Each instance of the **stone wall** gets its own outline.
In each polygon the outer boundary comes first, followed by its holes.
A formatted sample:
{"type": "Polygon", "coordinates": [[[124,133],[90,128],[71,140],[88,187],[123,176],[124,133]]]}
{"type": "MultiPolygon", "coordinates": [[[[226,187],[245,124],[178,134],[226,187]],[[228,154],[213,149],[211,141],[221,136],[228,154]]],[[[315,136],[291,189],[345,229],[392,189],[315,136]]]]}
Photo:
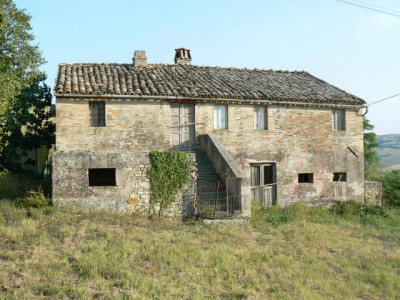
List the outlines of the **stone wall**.
{"type": "Polygon", "coordinates": [[[363,201],[364,195],[363,135],[362,114],[357,110],[346,109],[346,131],[337,131],[332,129],[332,108],[301,107],[268,105],[268,130],[254,130],[254,105],[228,105],[228,130],[213,130],[213,113],[214,105],[210,103],[200,103],[196,109],[196,120],[201,123],[197,128],[197,134],[213,133],[222,143],[236,161],[245,176],[243,194],[250,195],[250,165],[254,163],[264,163],[271,162],[276,164],[277,188],[278,204],[284,205],[298,201],[316,201],[330,199],[344,200],[351,199],[363,201]],[[314,183],[298,183],[298,173],[314,173],[314,183]],[[333,172],[347,172],[347,182],[333,182],[333,172]]]}
{"type": "MultiPolygon", "coordinates": [[[[242,190],[245,200],[250,198],[250,166],[254,163],[276,163],[276,168],[278,204],[284,205],[298,201],[323,201],[327,199],[352,199],[364,201],[363,129],[361,113],[354,109],[346,109],[346,131],[337,131],[332,129],[332,108],[324,108],[272,105],[268,105],[268,130],[254,130],[254,103],[228,104],[228,130],[213,130],[214,103],[208,102],[195,103],[196,135],[213,134],[220,142],[235,161],[244,177],[244,186],[242,190]],[[298,183],[298,173],[314,173],[314,183],[298,183]],[[347,182],[333,182],[333,172],[347,172],[347,182]]],[[[54,157],[53,167],[54,177],[54,196],[64,202],[71,202],[120,211],[144,209],[149,202],[149,186],[146,171],[149,163],[147,155],[150,150],[165,150],[170,148],[171,111],[169,101],[116,99],[106,99],[106,127],[89,127],[89,100],[57,98],[57,151],[54,157]],[[117,187],[88,187],[88,168],[106,168],[116,168],[117,178],[117,187]],[[127,204],[128,199],[137,199],[137,204],[127,204]]],[[[177,202],[172,211],[181,211],[184,215],[186,210],[177,202]]]]}
{"type": "Polygon", "coordinates": [[[382,184],[381,182],[369,181],[365,181],[365,203],[371,204],[382,205],[382,184]]]}

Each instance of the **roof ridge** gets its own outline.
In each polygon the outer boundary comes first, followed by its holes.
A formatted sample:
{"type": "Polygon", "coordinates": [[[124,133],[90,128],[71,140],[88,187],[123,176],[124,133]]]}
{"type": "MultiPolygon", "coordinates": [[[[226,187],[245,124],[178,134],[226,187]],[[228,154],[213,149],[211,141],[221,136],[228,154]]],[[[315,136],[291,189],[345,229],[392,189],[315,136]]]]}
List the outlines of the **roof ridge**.
{"type": "Polygon", "coordinates": [[[303,70],[289,70],[275,69],[251,68],[243,67],[245,68],[233,67],[229,67],[198,65],[176,64],[158,63],[147,64],[146,66],[138,66],[134,67],[131,63],[104,62],[75,62],[73,63],[59,63],[58,66],[87,65],[129,65],[135,68],[142,68],[158,66],[175,67],[187,68],[210,69],[210,68],[215,69],[225,70],[242,71],[254,71],[258,72],[281,73],[291,73],[300,74],[302,73],[307,74],[311,74],[307,71],[303,70]]]}

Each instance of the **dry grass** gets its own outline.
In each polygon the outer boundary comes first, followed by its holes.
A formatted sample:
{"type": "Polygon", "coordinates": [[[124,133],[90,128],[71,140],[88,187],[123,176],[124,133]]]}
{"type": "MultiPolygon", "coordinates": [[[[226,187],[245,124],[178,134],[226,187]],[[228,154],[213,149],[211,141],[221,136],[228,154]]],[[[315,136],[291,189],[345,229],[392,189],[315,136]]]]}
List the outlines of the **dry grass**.
{"type": "Polygon", "coordinates": [[[325,212],[306,213],[273,225],[262,221],[262,215],[247,227],[207,226],[195,222],[186,224],[167,220],[153,221],[132,216],[84,212],[65,212],[50,207],[39,209],[24,209],[15,207],[11,202],[2,200],[0,206],[0,298],[13,299],[158,299],[254,299],[277,298],[318,299],[332,298],[349,299],[391,299],[400,298],[400,210],[393,210],[390,218],[372,217],[365,219],[329,215],[325,212]]]}

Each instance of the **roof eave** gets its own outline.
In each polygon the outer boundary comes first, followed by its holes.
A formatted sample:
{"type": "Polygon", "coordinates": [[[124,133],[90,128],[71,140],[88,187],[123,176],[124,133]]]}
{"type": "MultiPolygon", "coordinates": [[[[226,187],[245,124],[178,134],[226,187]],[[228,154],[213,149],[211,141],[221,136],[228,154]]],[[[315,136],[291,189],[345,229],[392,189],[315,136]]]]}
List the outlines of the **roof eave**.
{"type": "Polygon", "coordinates": [[[100,99],[131,100],[149,100],[158,101],[162,100],[173,101],[180,101],[178,100],[186,101],[215,102],[238,103],[248,103],[271,104],[295,106],[308,106],[348,108],[360,108],[365,106],[366,102],[362,103],[357,103],[353,104],[347,103],[322,102],[302,101],[292,101],[276,99],[272,100],[265,99],[239,98],[225,98],[203,97],[177,96],[151,95],[111,95],[89,94],[60,94],[58,93],[54,95],[58,98],[100,99]]]}

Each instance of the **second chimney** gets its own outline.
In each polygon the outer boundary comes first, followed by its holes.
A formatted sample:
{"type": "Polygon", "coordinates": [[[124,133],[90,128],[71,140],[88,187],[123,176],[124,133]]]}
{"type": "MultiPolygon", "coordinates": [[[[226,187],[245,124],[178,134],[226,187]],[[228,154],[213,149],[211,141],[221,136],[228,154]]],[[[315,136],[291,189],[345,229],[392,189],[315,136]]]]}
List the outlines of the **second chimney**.
{"type": "Polygon", "coordinates": [[[191,64],[191,60],[190,49],[184,48],[178,48],[174,50],[176,51],[175,55],[175,59],[174,57],[175,64],[191,64]]]}
{"type": "Polygon", "coordinates": [[[147,61],[146,52],[145,50],[136,50],[134,53],[133,62],[133,66],[145,66],[147,65],[147,61]]]}

